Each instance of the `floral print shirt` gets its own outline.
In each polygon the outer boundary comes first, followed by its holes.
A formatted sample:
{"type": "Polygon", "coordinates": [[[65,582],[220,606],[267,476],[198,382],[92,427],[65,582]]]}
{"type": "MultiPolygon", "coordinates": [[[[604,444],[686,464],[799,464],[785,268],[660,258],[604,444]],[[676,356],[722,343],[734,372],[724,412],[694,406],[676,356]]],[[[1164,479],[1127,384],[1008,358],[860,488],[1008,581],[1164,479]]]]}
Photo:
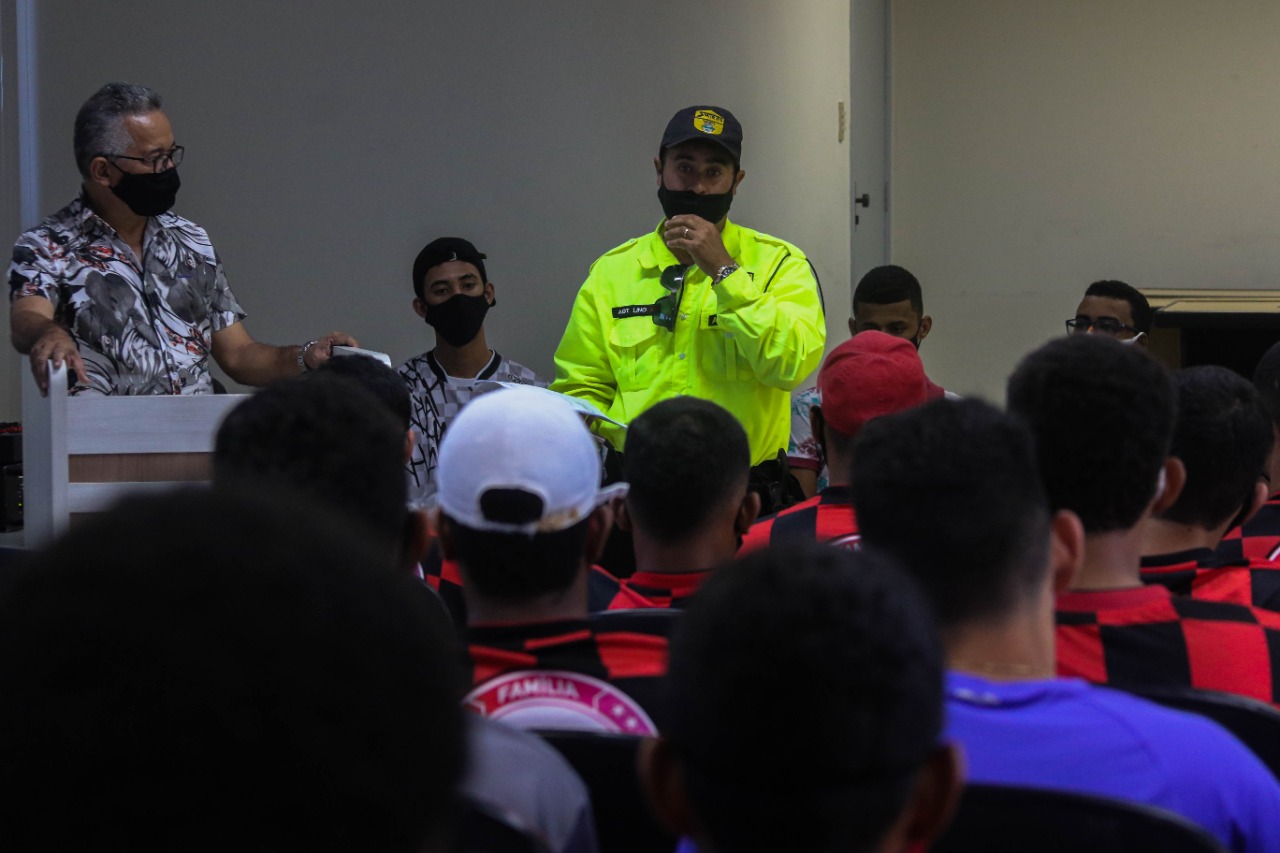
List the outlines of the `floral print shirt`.
{"type": "Polygon", "coordinates": [[[141,260],[111,226],[92,212],[83,195],[20,237],[14,248],[8,275],[11,302],[26,296],[42,296],[54,304],[55,319],[69,330],[77,344],[88,375],[79,377],[72,392],[128,395],[211,393],[212,381],[208,368],[212,333],[240,321],[246,315],[229,288],[218,257],[204,229],[170,212],[147,219],[141,260]]]}

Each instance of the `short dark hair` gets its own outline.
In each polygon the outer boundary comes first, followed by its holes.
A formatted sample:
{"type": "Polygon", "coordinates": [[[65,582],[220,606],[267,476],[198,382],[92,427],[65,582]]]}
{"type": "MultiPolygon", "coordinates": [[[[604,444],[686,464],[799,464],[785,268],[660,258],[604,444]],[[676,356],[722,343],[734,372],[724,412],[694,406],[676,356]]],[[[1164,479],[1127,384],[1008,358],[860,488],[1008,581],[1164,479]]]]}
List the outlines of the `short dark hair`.
{"type": "Polygon", "coordinates": [[[1259,361],[1253,373],[1252,382],[1259,395],[1261,404],[1275,425],[1280,428],[1280,342],[1271,346],[1259,361]]]}
{"type": "Polygon", "coordinates": [[[1145,352],[1101,335],[1079,335],[1055,339],[1023,358],[1008,381],[1008,408],[1026,420],[1035,435],[1039,465],[1052,510],[1067,508],[1078,514],[1087,533],[1096,533],[1133,528],[1152,499],[1158,476],[1169,453],[1175,418],[1175,395],[1165,369],[1145,352]]]}
{"type": "Polygon", "coordinates": [[[27,850],[127,849],[139,851],[265,849],[284,851],[416,850],[448,820],[464,757],[457,650],[446,619],[410,577],[366,571],[380,557],[323,508],[301,509],[287,496],[202,489],[131,498],[81,523],[7,579],[0,599],[0,817],[7,848],[27,850]]]}
{"type": "Polygon", "coordinates": [[[943,657],[936,629],[911,580],[882,556],[808,544],[758,551],[712,575],[682,619],[672,640],[669,679],[671,712],[665,734],[682,765],[689,801],[717,850],[869,850],[902,812],[915,779],[936,745],[942,726],[943,657]]]}
{"type": "Polygon", "coordinates": [[[320,373],[279,381],[253,394],[227,415],[217,431],[213,456],[214,485],[270,482],[287,485],[345,514],[391,550],[402,546],[408,512],[404,460],[404,431],[384,404],[354,380],[334,373],[320,373]]]}
{"type": "Polygon", "coordinates": [[[144,115],[162,108],[162,98],[156,91],[145,86],[120,82],[107,83],[98,90],[80,107],[75,119],[73,141],[76,164],[82,176],[88,177],[90,163],[94,157],[105,154],[110,155],[124,154],[131,140],[121,120],[128,116],[144,115]]]}
{"type": "Polygon", "coordinates": [[[1159,516],[1166,520],[1209,530],[1227,522],[1249,502],[1273,444],[1272,424],[1259,401],[1257,392],[1247,380],[1225,367],[1204,365],[1182,369],[1173,373],[1172,380],[1177,396],[1177,417],[1170,453],[1181,460],[1186,469],[1186,483],[1176,502],[1159,516]]]}
{"type": "Polygon", "coordinates": [[[885,265],[874,268],[866,273],[859,282],[854,292],[853,303],[855,316],[858,303],[885,305],[909,300],[913,311],[922,317],[924,312],[921,287],[916,277],[903,267],[892,265],[885,265]]]}
{"type": "Polygon", "coordinates": [[[319,367],[312,375],[334,374],[347,377],[357,382],[380,399],[406,431],[411,427],[411,401],[407,386],[397,372],[374,358],[358,354],[331,357],[319,367]]]}
{"type": "Polygon", "coordinates": [[[636,524],[662,543],[678,543],[698,532],[711,514],[745,490],[752,461],[746,432],[734,416],[718,404],[694,397],[682,396],[660,402],[637,417],[628,428],[623,459],[623,478],[630,486],[626,504],[636,524]]]}
{"type": "Polygon", "coordinates": [[[545,594],[567,590],[581,570],[590,517],[564,530],[534,534],[493,532],[468,527],[442,512],[442,519],[451,529],[456,550],[456,559],[467,586],[475,593],[495,601],[514,603],[530,600],[545,594]]]}
{"type": "Polygon", "coordinates": [[[1091,284],[1087,289],[1085,295],[1123,300],[1129,304],[1135,328],[1142,332],[1149,333],[1152,325],[1153,312],[1146,297],[1138,290],[1125,282],[1117,280],[1101,280],[1091,284]]]}
{"type": "Polygon", "coordinates": [[[938,399],[920,407],[871,421],[860,434],[855,452],[859,460],[851,491],[862,541],[897,558],[924,590],[944,630],[1007,614],[1042,583],[1048,566],[1049,508],[1037,466],[1033,439],[1026,424],[982,401],[938,399]]]}

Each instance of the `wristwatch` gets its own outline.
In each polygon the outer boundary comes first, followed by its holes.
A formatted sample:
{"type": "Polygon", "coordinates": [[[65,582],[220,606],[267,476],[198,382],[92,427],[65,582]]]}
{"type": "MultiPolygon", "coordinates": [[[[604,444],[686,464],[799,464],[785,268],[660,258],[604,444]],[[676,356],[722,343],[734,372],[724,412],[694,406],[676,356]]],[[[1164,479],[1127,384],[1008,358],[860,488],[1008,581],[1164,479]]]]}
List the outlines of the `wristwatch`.
{"type": "Polygon", "coordinates": [[[300,347],[297,357],[297,361],[299,373],[304,373],[309,370],[305,362],[305,355],[311,347],[318,343],[318,340],[311,340],[300,347]]]}
{"type": "Polygon", "coordinates": [[[713,280],[713,285],[717,285],[730,275],[739,269],[738,263],[731,263],[719,268],[716,273],[713,280]]]}

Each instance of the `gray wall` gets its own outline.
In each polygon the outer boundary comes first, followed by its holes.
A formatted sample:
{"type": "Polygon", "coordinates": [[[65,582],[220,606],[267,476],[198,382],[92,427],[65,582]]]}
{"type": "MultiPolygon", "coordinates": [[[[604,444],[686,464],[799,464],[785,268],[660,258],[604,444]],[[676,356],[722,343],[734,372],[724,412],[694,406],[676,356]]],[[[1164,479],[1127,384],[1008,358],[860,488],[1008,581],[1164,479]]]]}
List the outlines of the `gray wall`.
{"type": "Polygon", "coordinates": [[[837,0],[604,3],[575,0],[535,3],[453,0],[426,3],[274,2],[243,0],[193,4],[137,0],[41,0],[37,27],[42,172],[40,211],[51,213],[72,197],[79,186],[70,150],[71,123],[77,106],[100,84],[113,78],[144,82],[162,91],[179,142],[188,147],[177,211],[208,228],[238,297],[250,313],[245,326],[260,340],[289,344],[340,327],[399,361],[431,346],[430,330],[412,313],[409,268],[425,240],[445,234],[467,236],[486,252],[500,302],[488,321],[490,341],[503,352],[546,374],[574,295],[594,257],[659,222],[652,162],[664,123],[678,107],[699,102],[722,103],[743,121],[745,182],[734,205],[735,220],[792,240],[813,256],[826,290],[833,336],[839,335],[849,304],[849,155],[837,139],[837,101],[848,100],[849,8],[837,0]]]}
{"type": "Polygon", "coordinates": [[[1022,354],[1063,330],[1089,282],[1118,277],[1138,287],[1280,288],[1280,19],[1280,6],[1270,0],[1036,0],[895,0],[892,7],[892,257],[918,273],[935,326],[922,352],[932,377],[949,388],[1002,401],[1004,381],[1022,354]]]}

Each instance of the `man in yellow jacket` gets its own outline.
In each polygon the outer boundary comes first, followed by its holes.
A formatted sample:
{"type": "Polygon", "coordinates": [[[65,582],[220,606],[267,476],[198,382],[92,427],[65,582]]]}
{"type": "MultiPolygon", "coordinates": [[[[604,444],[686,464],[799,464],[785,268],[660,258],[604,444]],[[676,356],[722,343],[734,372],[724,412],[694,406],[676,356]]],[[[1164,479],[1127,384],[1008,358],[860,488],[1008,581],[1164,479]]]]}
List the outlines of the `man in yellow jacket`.
{"type": "MultiPolygon", "coordinates": [[[[787,447],[789,432],[789,393],[819,366],[826,338],[820,287],[805,254],[792,244],[730,222],[726,215],[745,173],[741,168],[742,125],[726,110],[709,105],[682,109],[669,122],[654,162],[664,220],[654,231],[619,246],[597,260],[576,298],[570,321],[555,354],[556,377],[551,389],[591,402],[615,420],[627,423],[656,402],[682,394],[709,399],[725,407],[741,421],[749,437],[753,466],[772,461],[787,447]]],[[[601,431],[620,451],[622,435],[606,426],[601,431]]]]}

